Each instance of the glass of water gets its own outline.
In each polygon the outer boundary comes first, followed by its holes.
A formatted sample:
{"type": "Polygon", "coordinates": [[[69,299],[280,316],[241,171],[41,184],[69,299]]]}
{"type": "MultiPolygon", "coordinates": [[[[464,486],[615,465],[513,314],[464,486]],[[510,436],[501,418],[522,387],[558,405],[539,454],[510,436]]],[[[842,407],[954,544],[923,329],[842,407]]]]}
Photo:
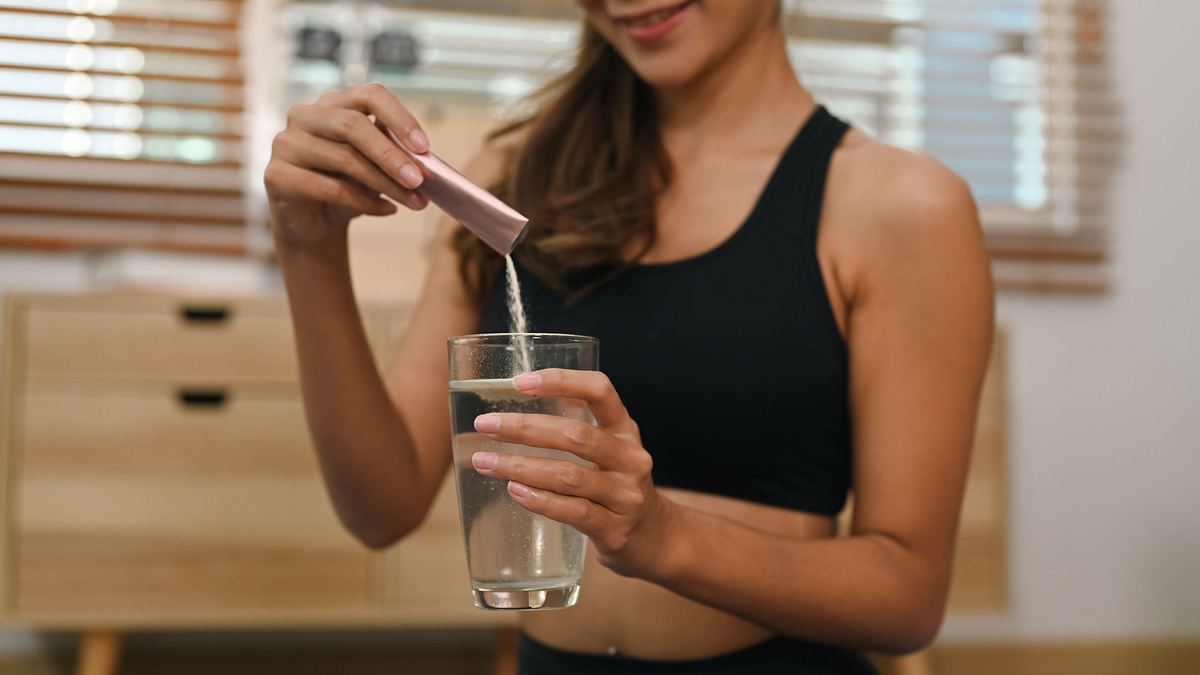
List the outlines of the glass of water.
{"type": "Polygon", "coordinates": [[[596,370],[598,363],[598,340],[591,337],[557,334],[519,333],[463,336],[449,340],[450,399],[454,469],[470,579],[476,605],[483,609],[518,610],[562,608],[574,605],[578,596],[587,539],[574,528],[528,511],[510,498],[506,481],[484,476],[473,468],[471,458],[476,451],[548,457],[588,464],[571,453],[497,441],[475,432],[474,421],[478,415],[493,412],[517,412],[566,416],[596,424],[585,402],[559,398],[531,398],[515,389],[511,378],[526,371],[553,368],[596,370]]]}

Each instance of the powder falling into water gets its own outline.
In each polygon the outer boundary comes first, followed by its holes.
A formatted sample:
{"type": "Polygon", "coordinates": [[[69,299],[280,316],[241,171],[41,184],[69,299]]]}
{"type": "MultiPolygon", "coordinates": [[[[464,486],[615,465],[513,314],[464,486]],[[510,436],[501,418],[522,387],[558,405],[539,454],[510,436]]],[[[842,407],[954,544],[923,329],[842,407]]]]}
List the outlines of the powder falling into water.
{"type": "Polygon", "coordinates": [[[530,347],[527,338],[523,336],[528,332],[527,322],[521,297],[520,287],[516,269],[511,255],[505,255],[507,287],[507,307],[509,315],[509,332],[519,334],[516,340],[518,349],[515,375],[532,371],[530,347]]]}

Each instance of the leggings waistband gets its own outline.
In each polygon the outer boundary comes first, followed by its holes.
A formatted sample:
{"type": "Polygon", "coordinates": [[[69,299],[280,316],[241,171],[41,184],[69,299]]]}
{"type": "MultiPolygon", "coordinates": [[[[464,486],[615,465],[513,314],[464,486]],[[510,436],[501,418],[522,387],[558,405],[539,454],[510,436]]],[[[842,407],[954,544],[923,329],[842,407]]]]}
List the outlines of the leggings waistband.
{"type": "Polygon", "coordinates": [[[718,675],[878,675],[873,666],[859,653],[835,647],[811,643],[780,636],[740,650],[704,659],[673,661],[642,660],[620,655],[611,656],[579,653],[561,650],[539,642],[522,633],[518,651],[519,675],[718,675]]]}

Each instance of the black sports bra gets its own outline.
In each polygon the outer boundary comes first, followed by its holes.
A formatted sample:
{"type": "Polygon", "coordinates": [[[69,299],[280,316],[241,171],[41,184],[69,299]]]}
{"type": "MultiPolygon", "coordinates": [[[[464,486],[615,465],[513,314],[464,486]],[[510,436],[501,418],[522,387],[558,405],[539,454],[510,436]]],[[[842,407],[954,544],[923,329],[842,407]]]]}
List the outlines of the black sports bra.
{"type": "MultiPolygon", "coordinates": [[[[599,338],[601,363],[641,431],[643,443],[654,459],[654,483],[833,516],[843,508],[850,482],[851,456],[847,352],[830,305],[816,255],[817,233],[830,158],[849,127],[822,107],[817,109],[785,151],[748,218],[734,234],[715,249],[682,261],[636,265],[573,305],[517,264],[531,331],[584,334],[599,338]]],[[[507,332],[507,317],[502,272],[482,317],[480,332],[507,332]]]]}

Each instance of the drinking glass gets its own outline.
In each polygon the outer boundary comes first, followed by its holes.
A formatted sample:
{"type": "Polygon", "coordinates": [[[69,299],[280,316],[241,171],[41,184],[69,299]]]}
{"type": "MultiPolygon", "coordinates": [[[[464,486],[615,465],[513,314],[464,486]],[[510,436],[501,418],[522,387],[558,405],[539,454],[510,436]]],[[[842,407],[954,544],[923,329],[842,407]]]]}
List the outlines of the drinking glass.
{"type": "Polygon", "coordinates": [[[454,469],[471,586],[477,607],[498,610],[526,610],[570,607],[577,601],[587,541],[577,529],[526,510],[509,496],[506,481],[484,476],[473,468],[471,458],[476,451],[554,458],[590,465],[571,453],[493,440],[474,431],[474,418],[489,412],[512,412],[557,415],[596,423],[585,402],[572,399],[525,396],[513,387],[512,378],[523,371],[550,368],[596,370],[598,362],[598,340],[592,337],[539,333],[467,335],[449,340],[449,385],[454,469]]]}

